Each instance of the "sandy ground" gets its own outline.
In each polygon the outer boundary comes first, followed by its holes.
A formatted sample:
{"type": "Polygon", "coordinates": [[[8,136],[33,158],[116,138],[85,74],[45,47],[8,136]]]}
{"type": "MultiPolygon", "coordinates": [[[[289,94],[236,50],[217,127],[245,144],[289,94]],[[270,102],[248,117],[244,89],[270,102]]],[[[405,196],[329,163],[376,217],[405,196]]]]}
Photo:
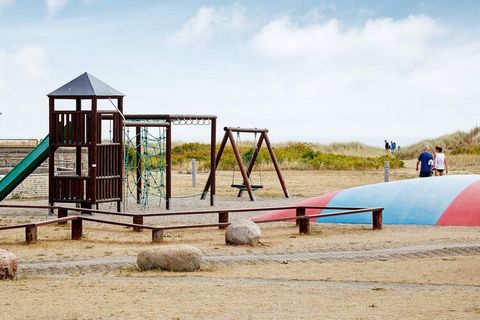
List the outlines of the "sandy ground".
{"type": "MultiPolygon", "coordinates": [[[[25,246],[23,230],[0,231],[0,247],[14,251],[20,258],[20,270],[16,280],[1,282],[0,319],[301,319],[480,319],[480,227],[385,226],[383,230],[371,230],[371,226],[321,224],[312,226],[312,234],[299,236],[297,228],[288,222],[261,225],[263,235],[260,245],[253,247],[232,247],[224,244],[224,231],[213,228],[167,232],[165,244],[191,244],[201,248],[208,263],[204,264],[201,271],[192,273],[142,272],[128,266],[118,269],[79,269],[75,271],[62,265],[126,260],[132,262],[139,250],[165,245],[151,244],[149,232],[135,233],[127,228],[86,223],[82,241],[70,241],[70,225],[39,227],[39,243],[25,246]],[[35,272],[35,268],[54,263],[61,267],[49,272],[35,272]]],[[[303,196],[310,196],[351,186],[383,181],[383,172],[334,172],[285,172],[294,199],[270,199],[267,187],[256,203],[219,195],[217,206],[223,208],[280,205],[296,202],[303,196]],[[308,181],[319,181],[314,188],[307,188],[308,181]]],[[[0,225],[42,220],[47,216],[44,210],[0,210],[0,225]]],[[[200,218],[153,218],[145,223],[174,223],[217,220],[216,214],[200,218]]],[[[180,210],[189,208],[208,209],[208,203],[193,198],[175,200],[174,208],[180,210]]],[[[412,177],[411,169],[402,169],[392,173],[392,179],[412,177]]],[[[191,177],[184,175],[185,181],[176,189],[187,193],[191,177]]],[[[43,204],[45,200],[21,202],[43,204]]],[[[231,218],[250,216],[243,212],[231,218]]],[[[276,181],[273,176],[263,184],[276,181]]]]}

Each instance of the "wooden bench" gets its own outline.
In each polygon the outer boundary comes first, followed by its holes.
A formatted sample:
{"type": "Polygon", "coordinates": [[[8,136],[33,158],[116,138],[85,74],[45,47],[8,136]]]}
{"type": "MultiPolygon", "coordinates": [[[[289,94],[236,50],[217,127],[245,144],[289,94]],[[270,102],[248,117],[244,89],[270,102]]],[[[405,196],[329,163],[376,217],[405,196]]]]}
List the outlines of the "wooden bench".
{"type": "MultiPolygon", "coordinates": [[[[152,231],[152,242],[159,243],[163,241],[164,231],[169,230],[212,227],[217,227],[223,229],[229,225],[229,212],[248,212],[296,209],[296,217],[285,217],[260,220],[254,221],[257,223],[264,223],[280,221],[296,221],[300,233],[306,234],[310,233],[310,219],[355,214],[367,213],[371,212],[373,229],[382,229],[383,223],[383,208],[363,208],[341,207],[305,206],[292,206],[236,209],[195,211],[172,212],[160,213],[143,213],[139,214],[125,213],[117,213],[97,210],[60,207],[37,206],[41,208],[58,209],[58,218],[39,222],[0,227],[0,231],[3,230],[25,228],[25,238],[27,243],[35,243],[37,240],[37,230],[39,226],[54,224],[64,224],[71,220],[72,225],[71,230],[71,236],[72,240],[81,240],[83,229],[83,221],[127,227],[132,227],[134,231],[141,231],[145,229],[152,231]],[[161,226],[151,226],[143,224],[144,217],[209,214],[218,213],[219,223],[161,226]],[[133,223],[126,223],[81,216],[68,216],[68,210],[77,211],[81,211],[85,210],[94,213],[133,217],[133,223]],[[317,209],[344,210],[340,211],[320,214],[314,214],[306,215],[306,209],[317,209]]],[[[38,207],[36,206],[0,205],[0,207],[38,207]]]]}

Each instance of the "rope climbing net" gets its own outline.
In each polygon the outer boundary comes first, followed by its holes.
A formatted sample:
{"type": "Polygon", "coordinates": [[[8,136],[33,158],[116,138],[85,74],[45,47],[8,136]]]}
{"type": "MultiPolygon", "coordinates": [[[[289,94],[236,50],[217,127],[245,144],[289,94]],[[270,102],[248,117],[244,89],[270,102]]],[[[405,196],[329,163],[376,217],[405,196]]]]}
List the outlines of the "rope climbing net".
{"type": "Polygon", "coordinates": [[[144,209],[153,203],[160,205],[166,196],[165,173],[166,175],[166,131],[165,127],[142,127],[134,128],[126,127],[124,131],[125,135],[125,174],[126,202],[132,199],[144,209]]]}

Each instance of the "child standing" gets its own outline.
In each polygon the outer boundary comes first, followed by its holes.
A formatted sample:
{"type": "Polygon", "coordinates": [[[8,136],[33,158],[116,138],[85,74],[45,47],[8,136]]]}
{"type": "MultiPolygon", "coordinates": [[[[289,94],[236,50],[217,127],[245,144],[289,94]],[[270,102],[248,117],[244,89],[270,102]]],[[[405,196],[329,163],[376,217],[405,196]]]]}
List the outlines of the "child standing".
{"type": "Polygon", "coordinates": [[[444,174],[448,174],[448,169],[447,160],[445,155],[443,152],[443,148],[439,146],[435,146],[434,164],[435,176],[443,176],[444,174]]]}

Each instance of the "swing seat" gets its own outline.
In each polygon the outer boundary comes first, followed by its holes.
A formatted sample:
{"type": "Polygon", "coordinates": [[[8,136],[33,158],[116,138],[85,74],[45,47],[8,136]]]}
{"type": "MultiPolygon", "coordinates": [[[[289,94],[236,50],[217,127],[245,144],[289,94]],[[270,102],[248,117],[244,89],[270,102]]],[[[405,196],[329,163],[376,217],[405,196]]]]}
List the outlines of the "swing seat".
{"type": "MultiPolygon", "coordinates": [[[[240,184],[232,184],[231,187],[237,188],[241,190],[247,190],[247,189],[246,185],[240,184]]],[[[254,190],[263,188],[263,185],[253,185],[255,184],[251,185],[252,190],[254,190]]]]}

